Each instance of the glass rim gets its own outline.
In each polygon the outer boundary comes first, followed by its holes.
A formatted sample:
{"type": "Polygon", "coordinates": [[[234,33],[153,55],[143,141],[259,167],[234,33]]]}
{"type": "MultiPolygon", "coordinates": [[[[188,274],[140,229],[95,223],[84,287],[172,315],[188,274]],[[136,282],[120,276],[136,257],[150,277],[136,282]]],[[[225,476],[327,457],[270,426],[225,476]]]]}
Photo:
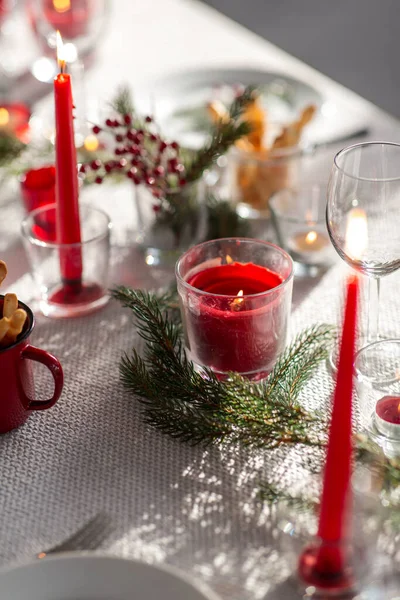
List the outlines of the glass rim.
{"type": "MultiPolygon", "coordinates": [[[[391,338],[387,339],[381,339],[370,343],[363,347],[356,353],[354,361],[354,372],[356,380],[359,373],[362,377],[363,382],[367,382],[372,384],[375,383],[375,384],[380,383],[376,379],[370,376],[366,375],[361,371],[357,367],[357,362],[360,356],[364,355],[364,353],[368,351],[372,348],[385,344],[394,345],[398,345],[400,349],[400,338],[391,338]]],[[[397,380],[399,379],[394,377],[393,379],[387,380],[382,380],[382,383],[386,383],[389,381],[397,380]]]]}
{"type": "Polygon", "coordinates": [[[112,227],[112,222],[108,214],[102,209],[84,203],[80,205],[80,209],[87,209],[99,213],[105,217],[107,225],[102,233],[96,235],[85,241],[70,243],[60,243],[41,240],[31,234],[31,226],[28,233],[25,230],[30,220],[39,214],[51,210],[56,210],[57,203],[53,203],[38,208],[30,212],[23,220],[21,224],[21,235],[33,245],[48,248],[58,249],[63,248],[79,248],[106,238],[109,234],[112,227]]]}
{"type": "Polygon", "coordinates": [[[360,148],[365,147],[370,147],[380,145],[397,147],[400,151],[400,144],[395,142],[377,141],[370,141],[351,145],[344,148],[337,152],[334,158],[334,163],[335,167],[347,177],[360,181],[375,182],[389,182],[400,181],[400,175],[397,177],[377,178],[373,178],[357,176],[353,175],[349,173],[342,167],[338,164],[338,160],[343,156],[348,153],[360,148]]]}
{"type": "MultiPolygon", "coordinates": [[[[326,221],[326,202],[324,207],[322,216],[316,220],[312,219],[310,224],[305,218],[297,218],[290,215],[286,216],[285,214],[275,207],[273,207],[274,201],[279,195],[284,193],[288,193],[292,196],[296,195],[298,192],[295,190],[288,188],[283,188],[283,189],[276,191],[271,197],[269,201],[269,205],[272,211],[276,216],[285,221],[292,223],[309,225],[310,227],[315,224],[324,224],[326,221]]],[[[317,186],[320,188],[327,185],[319,182],[314,182],[316,183],[301,186],[302,189],[307,188],[312,188],[313,186],[317,186]]]]}
{"type": "Polygon", "coordinates": [[[235,237],[227,238],[219,238],[216,240],[208,240],[189,249],[176,261],[175,272],[176,278],[185,288],[202,296],[226,299],[234,299],[238,297],[235,295],[219,294],[202,290],[191,285],[184,279],[180,272],[180,267],[183,260],[189,253],[195,249],[210,245],[218,241],[237,241],[247,243],[251,243],[268,247],[276,251],[282,255],[288,260],[290,267],[290,273],[280,284],[268,290],[267,290],[253,294],[246,294],[240,297],[244,299],[257,299],[269,295],[286,286],[294,277],[294,265],[293,260],[291,257],[285,250],[273,243],[261,240],[256,240],[252,238],[235,237]]]}

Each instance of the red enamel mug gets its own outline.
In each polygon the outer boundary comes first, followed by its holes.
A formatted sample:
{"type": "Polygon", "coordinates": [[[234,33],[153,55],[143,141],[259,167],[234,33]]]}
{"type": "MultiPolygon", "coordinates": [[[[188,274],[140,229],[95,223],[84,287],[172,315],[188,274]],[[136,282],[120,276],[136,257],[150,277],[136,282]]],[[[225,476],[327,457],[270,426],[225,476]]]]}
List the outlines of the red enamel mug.
{"type": "MultiPolygon", "coordinates": [[[[34,326],[34,317],[30,308],[20,301],[18,306],[27,312],[27,318],[22,332],[14,343],[4,348],[0,348],[0,434],[5,433],[24,424],[32,410],[44,410],[52,407],[60,397],[63,386],[63,373],[61,365],[57,358],[45,351],[30,344],[29,338],[34,326]],[[35,389],[33,377],[32,360],[44,364],[50,371],[54,380],[54,392],[50,399],[41,400],[35,399],[35,389]]],[[[4,296],[0,295],[0,316],[3,312],[4,296]]]]}

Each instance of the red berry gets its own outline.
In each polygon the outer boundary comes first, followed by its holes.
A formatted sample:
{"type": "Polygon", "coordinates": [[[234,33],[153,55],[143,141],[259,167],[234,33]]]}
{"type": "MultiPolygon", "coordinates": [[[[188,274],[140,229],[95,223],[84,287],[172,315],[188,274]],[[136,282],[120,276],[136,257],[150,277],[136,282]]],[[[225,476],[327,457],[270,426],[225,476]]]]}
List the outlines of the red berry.
{"type": "Polygon", "coordinates": [[[83,163],[83,165],[82,163],[79,169],[79,172],[84,173],[86,173],[87,169],[87,165],[83,163]]]}
{"type": "Polygon", "coordinates": [[[106,172],[109,173],[111,172],[114,166],[114,165],[111,161],[107,163],[106,162],[105,167],[104,166],[106,172]]]}
{"type": "Polygon", "coordinates": [[[101,161],[97,159],[93,161],[90,164],[91,169],[96,171],[97,170],[101,167],[101,161]]]}
{"type": "Polygon", "coordinates": [[[179,181],[180,186],[182,187],[186,185],[187,181],[183,178],[182,177],[179,181]]]}
{"type": "Polygon", "coordinates": [[[139,147],[135,145],[132,145],[130,148],[130,153],[134,155],[135,156],[139,156],[141,153],[141,151],[139,147]]]}
{"type": "Polygon", "coordinates": [[[154,212],[156,213],[160,211],[161,208],[160,205],[153,205],[153,207],[152,207],[154,212]]]}
{"type": "Polygon", "coordinates": [[[131,161],[131,165],[135,167],[137,167],[139,163],[139,161],[135,158],[134,157],[131,161]]]}
{"type": "Polygon", "coordinates": [[[154,177],[150,176],[147,176],[145,180],[146,184],[150,186],[154,185],[155,181],[154,177]]]}
{"type": "Polygon", "coordinates": [[[109,119],[106,119],[105,123],[107,127],[113,127],[113,122],[112,120],[108,118],[109,119]]]}
{"type": "Polygon", "coordinates": [[[167,144],[163,141],[161,141],[159,146],[159,150],[161,153],[167,148],[167,144]]]}
{"type": "Polygon", "coordinates": [[[103,182],[103,178],[99,176],[95,178],[95,183],[97,184],[101,184],[103,182]]]}
{"type": "Polygon", "coordinates": [[[180,163],[176,165],[175,171],[178,172],[184,172],[185,168],[183,164],[180,163]]]}
{"type": "Polygon", "coordinates": [[[124,158],[123,158],[119,160],[117,164],[118,168],[124,168],[127,164],[127,160],[124,158]]]}
{"type": "Polygon", "coordinates": [[[133,176],[132,179],[135,185],[139,185],[141,182],[140,178],[136,175],[137,176],[133,176]]]}
{"type": "Polygon", "coordinates": [[[150,116],[146,116],[145,118],[145,122],[147,123],[151,123],[152,121],[152,117],[150,116]]]}
{"type": "Polygon", "coordinates": [[[176,158],[173,158],[168,160],[168,171],[172,173],[175,173],[177,170],[178,163],[176,158]]]}
{"type": "Polygon", "coordinates": [[[120,126],[120,125],[119,121],[115,119],[115,120],[112,121],[112,127],[116,127],[120,126]]]}
{"type": "Polygon", "coordinates": [[[155,134],[150,134],[150,141],[154,142],[157,141],[158,138],[157,137],[155,134]]]}
{"type": "Polygon", "coordinates": [[[121,134],[116,134],[115,139],[118,142],[122,142],[124,138],[125,137],[121,134]]]}
{"type": "Polygon", "coordinates": [[[117,156],[121,155],[121,150],[118,146],[116,149],[115,147],[114,154],[117,156]]]}
{"type": "Polygon", "coordinates": [[[136,131],[132,130],[130,130],[127,132],[127,136],[128,140],[133,141],[137,140],[136,139],[136,131]]]}
{"type": "Polygon", "coordinates": [[[179,149],[179,144],[175,141],[171,143],[170,146],[172,149],[177,150],[179,149]]]}
{"type": "Polygon", "coordinates": [[[126,125],[130,125],[132,121],[131,116],[129,114],[125,114],[124,117],[124,122],[126,125]]]}
{"type": "Polygon", "coordinates": [[[101,129],[99,126],[95,125],[96,126],[93,126],[92,130],[93,134],[97,135],[98,134],[100,133],[101,129]]]}
{"type": "Polygon", "coordinates": [[[156,176],[160,176],[164,175],[165,170],[163,166],[157,166],[154,170],[154,175],[156,176]]]}

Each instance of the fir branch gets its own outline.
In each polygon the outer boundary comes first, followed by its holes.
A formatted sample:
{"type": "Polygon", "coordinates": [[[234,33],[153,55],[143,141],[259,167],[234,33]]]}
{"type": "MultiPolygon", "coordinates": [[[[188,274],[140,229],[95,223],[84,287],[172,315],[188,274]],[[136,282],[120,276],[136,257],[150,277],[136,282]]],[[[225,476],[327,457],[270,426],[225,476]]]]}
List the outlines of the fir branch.
{"type": "Polygon", "coordinates": [[[203,375],[199,374],[184,353],[181,337],[181,326],[172,322],[162,310],[155,295],[120,287],[112,291],[113,297],[132,310],[135,317],[139,335],[145,341],[144,358],[140,358],[135,350],[131,358],[125,357],[121,364],[121,373],[124,385],[132,392],[139,395],[144,408],[146,422],[171,436],[195,444],[227,441],[253,447],[274,448],[284,444],[300,443],[312,446],[320,446],[317,431],[321,423],[320,417],[307,412],[295,401],[302,386],[298,383],[298,370],[309,364],[309,376],[314,355],[314,368],[318,365],[321,356],[316,353],[319,343],[325,346],[327,342],[327,327],[311,329],[310,337],[305,334],[294,343],[300,355],[293,370],[292,365],[282,375],[288,379],[287,391],[290,397],[282,393],[281,387],[276,394],[270,390],[268,382],[259,386],[238,375],[232,374],[230,380],[223,382],[217,379],[211,371],[206,370],[203,375]]]}
{"type": "Polygon", "coordinates": [[[254,86],[248,86],[242,93],[234,99],[229,109],[229,121],[220,120],[214,125],[211,131],[211,138],[185,165],[186,169],[185,178],[187,182],[192,182],[198,179],[203,175],[204,171],[212,167],[218,158],[226,153],[233,144],[251,131],[250,125],[241,119],[247,107],[254,99],[256,92],[254,86]]]}
{"type": "Polygon", "coordinates": [[[12,161],[19,156],[22,152],[26,145],[22,142],[16,137],[5,133],[0,133],[0,166],[5,165],[12,161]]]}
{"type": "Polygon", "coordinates": [[[240,217],[230,202],[226,200],[220,200],[210,194],[207,198],[208,222],[207,240],[229,237],[249,237],[250,229],[248,221],[240,217]]]}
{"type": "Polygon", "coordinates": [[[111,108],[116,112],[122,116],[131,115],[135,112],[132,97],[130,90],[128,86],[121,86],[117,91],[116,95],[111,103],[111,108]]]}

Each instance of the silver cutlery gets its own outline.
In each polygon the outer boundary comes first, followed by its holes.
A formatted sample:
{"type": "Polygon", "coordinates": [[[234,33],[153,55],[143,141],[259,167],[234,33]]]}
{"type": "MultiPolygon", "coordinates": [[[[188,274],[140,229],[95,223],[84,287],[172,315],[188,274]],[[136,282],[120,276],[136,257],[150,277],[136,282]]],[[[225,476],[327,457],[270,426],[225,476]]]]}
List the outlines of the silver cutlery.
{"type": "Polygon", "coordinates": [[[37,554],[35,558],[42,559],[48,555],[61,552],[82,551],[94,550],[99,547],[104,540],[108,537],[112,530],[110,517],[103,513],[98,513],[70,536],[59,543],[37,554]]]}

